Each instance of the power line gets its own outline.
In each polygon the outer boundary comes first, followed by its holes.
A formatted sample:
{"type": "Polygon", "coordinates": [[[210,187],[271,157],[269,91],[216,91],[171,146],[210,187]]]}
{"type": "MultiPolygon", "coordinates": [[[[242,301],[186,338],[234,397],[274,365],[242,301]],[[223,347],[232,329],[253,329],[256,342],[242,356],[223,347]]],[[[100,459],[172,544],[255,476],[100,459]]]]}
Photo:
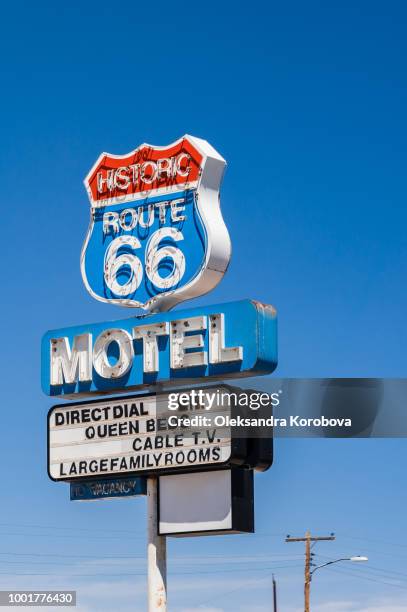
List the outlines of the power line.
{"type": "MultiPolygon", "coordinates": [[[[16,527],[25,529],[59,530],[63,531],[84,532],[91,536],[88,528],[84,528],[67,526],[34,524],[0,522],[0,527],[16,527]]],[[[407,548],[407,544],[403,544],[399,542],[391,542],[389,541],[366,537],[341,534],[341,537],[349,539],[365,541],[379,543],[388,546],[407,548]]],[[[143,538],[142,532],[140,532],[140,536],[134,536],[134,530],[119,530],[115,529],[111,537],[115,537],[115,535],[123,534],[133,538],[143,538]]],[[[265,532],[257,532],[254,534],[250,534],[250,537],[282,537],[286,534],[281,533],[265,532]]],[[[92,528],[92,532],[95,533],[95,537],[97,537],[97,532],[105,534],[105,530],[92,528]]],[[[247,537],[247,534],[236,534],[236,536],[247,537]]],[[[53,537],[59,537],[55,534],[48,534],[53,537]]],[[[15,535],[8,532],[8,533],[2,535],[15,535]]],[[[35,535],[33,534],[18,534],[17,535],[35,535]]]]}
{"type": "Polygon", "coordinates": [[[380,580],[377,580],[379,579],[368,576],[366,576],[360,573],[355,574],[351,572],[345,570],[333,569],[331,567],[330,571],[343,574],[354,578],[359,578],[373,582],[379,583],[380,584],[384,584],[391,587],[400,588],[404,590],[407,590],[407,585],[405,586],[401,585],[380,580]]]}
{"type": "MultiPolygon", "coordinates": [[[[371,552],[381,556],[383,555],[388,556],[394,557],[400,559],[407,560],[407,555],[397,554],[392,551],[378,550],[374,548],[372,548],[368,545],[364,545],[363,548],[364,551],[371,552]]],[[[341,554],[343,553],[338,553],[341,554]]]]}
{"type": "Polygon", "coordinates": [[[341,535],[341,537],[343,537],[347,539],[359,540],[364,541],[368,541],[387,545],[388,546],[394,546],[398,547],[407,548],[407,544],[403,544],[399,542],[394,542],[384,541],[379,539],[369,538],[358,536],[341,535]]]}
{"type": "MultiPolygon", "coordinates": [[[[118,573],[114,574],[110,573],[100,573],[86,574],[82,573],[78,574],[62,574],[45,572],[39,573],[34,573],[0,572],[0,575],[9,576],[38,576],[57,577],[70,578],[93,577],[102,577],[145,576],[147,572],[143,571],[144,572],[118,573]]],[[[239,569],[234,568],[230,569],[220,570],[218,569],[214,570],[184,571],[174,571],[170,574],[177,575],[194,575],[198,577],[203,574],[212,574],[229,573],[254,571],[258,572],[260,568],[243,568],[239,569]]],[[[279,566],[263,568],[261,571],[266,571],[278,569],[291,569],[295,567],[302,567],[299,565],[293,566],[285,565],[283,566],[279,566]]]]}
{"type": "MultiPolygon", "coordinates": [[[[89,533],[89,529],[85,528],[66,526],[43,524],[32,524],[18,523],[0,522],[0,526],[10,527],[27,528],[52,529],[58,530],[81,531],[89,533]]],[[[257,532],[253,534],[234,534],[238,537],[251,537],[255,536],[278,537],[282,537],[286,534],[282,533],[262,532],[257,532]]],[[[119,530],[115,529],[113,533],[122,533],[124,534],[133,533],[133,530],[119,530]]],[[[105,529],[94,529],[92,526],[92,531],[100,531],[101,533],[105,533],[105,529]]]]}
{"type": "MultiPolygon", "coordinates": [[[[119,536],[108,536],[104,535],[102,536],[94,535],[96,536],[89,535],[85,537],[81,535],[67,534],[57,534],[23,533],[8,532],[4,533],[0,533],[0,537],[10,536],[33,537],[37,537],[42,538],[46,537],[55,538],[71,539],[92,540],[97,540],[103,538],[103,540],[123,540],[123,537],[119,536]]],[[[145,535],[141,535],[139,536],[126,536],[126,540],[145,540],[145,535]]]]}
{"type": "MultiPolygon", "coordinates": [[[[81,532],[89,532],[89,529],[85,528],[64,526],[55,526],[47,524],[47,525],[32,524],[10,523],[0,522],[0,526],[8,527],[29,528],[50,529],[61,530],[65,530],[81,532]]],[[[134,533],[133,530],[117,530],[115,529],[114,533],[120,533],[127,534],[134,533]]],[[[105,529],[96,529],[92,528],[92,531],[98,532],[105,533],[105,529]]]]}
{"type": "MultiPolygon", "coordinates": [[[[86,555],[54,553],[23,552],[9,551],[2,551],[0,555],[19,556],[48,557],[87,559],[93,559],[97,560],[102,559],[109,559],[114,560],[121,559],[125,560],[144,559],[144,556],[126,555],[116,555],[110,556],[102,555],[86,555]]],[[[210,560],[219,559],[230,559],[230,555],[209,555],[201,556],[198,557],[194,556],[189,556],[175,557],[174,560],[186,560],[193,561],[201,559],[206,559],[210,560]]],[[[261,563],[265,560],[271,561],[273,556],[267,555],[260,555],[252,558],[253,562],[258,559],[261,563]]],[[[301,557],[301,555],[289,555],[290,558],[286,561],[294,560],[301,557]]],[[[275,554],[275,556],[288,556],[283,553],[275,554]]],[[[250,561],[246,558],[240,562],[248,562],[250,561]]],[[[277,559],[281,561],[285,559],[277,559]]]]}
{"type": "MultiPolygon", "coordinates": [[[[99,555],[83,555],[73,554],[75,555],[56,553],[36,553],[28,552],[30,553],[16,552],[0,552],[0,555],[19,556],[45,557],[71,558],[84,559],[99,559],[102,557],[99,555]]],[[[134,559],[138,559],[145,558],[140,556],[138,557],[133,555],[131,556],[120,555],[108,556],[103,555],[103,559],[127,559],[129,560],[134,559]]]]}
{"type": "MultiPolygon", "coordinates": [[[[71,566],[77,563],[74,559],[70,562],[66,562],[58,560],[47,561],[27,560],[17,560],[1,559],[0,564],[35,565],[48,565],[71,566]]],[[[130,559],[119,559],[120,563],[117,563],[117,559],[111,559],[111,561],[106,561],[103,557],[94,559],[97,563],[98,566],[110,566],[114,565],[127,564],[131,561],[137,561],[145,558],[140,556],[138,557],[133,557],[130,559]]],[[[206,564],[202,562],[200,557],[175,557],[173,561],[183,564],[189,564],[194,561],[194,566],[205,566],[206,564]]],[[[233,565],[242,565],[264,563],[264,559],[257,559],[253,558],[252,560],[239,560],[233,561],[233,565]]],[[[231,564],[232,560],[218,561],[215,555],[214,557],[207,557],[211,564],[214,565],[231,564]]],[[[278,559],[278,561],[288,563],[299,560],[295,558],[293,559],[278,559]]],[[[273,561],[273,558],[267,558],[267,561],[273,561]]],[[[236,571],[240,571],[237,567],[236,571]]]]}
{"type": "MultiPolygon", "coordinates": [[[[369,563],[368,567],[360,567],[359,569],[353,568],[358,572],[379,571],[379,572],[397,575],[404,577],[407,579],[407,574],[405,573],[399,572],[395,570],[388,570],[384,568],[380,568],[373,566],[372,567],[369,563]]],[[[328,559],[330,558],[323,555],[316,555],[322,559],[328,559]]]]}
{"type": "MultiPolygon", "coordinates": [[[[216,596],[201,602],[198,605],[198,607],[206,605],[218,600],[228,595],[236,592],[244,588],[249,584],[254,584],[258,582],[261,582],[272,576],[273,572],[270,572],[261,578],[257,578],[254,580],[245,583],[245,584],[231,590],[229,590],[216,596]]],[[[297,567],[302,567],[302,565],[291,566],[289,569],[293,569],[297,567]]],[[[264,568],[264,570],[260,570],[260,574],[264,571],[268,571],[270,568],[264,568]]],[[[285,569],[283,568],[276,567],[272,570],[279,569],[285,569]]]]}

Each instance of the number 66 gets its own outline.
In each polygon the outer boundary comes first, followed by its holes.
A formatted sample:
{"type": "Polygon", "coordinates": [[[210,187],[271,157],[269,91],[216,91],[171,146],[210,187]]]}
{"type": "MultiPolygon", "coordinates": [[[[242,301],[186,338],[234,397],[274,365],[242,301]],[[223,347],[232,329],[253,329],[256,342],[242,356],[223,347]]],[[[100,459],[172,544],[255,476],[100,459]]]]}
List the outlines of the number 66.
{"type": "MultiPolygon", "coordinates": [[[[160,242],[165,238],[169,238],[177,242],[184,239],[182,232],[174,228],[162,228],[153,233],[146,246],[145,269],[147,276],[154,286],[160,289],[170,289],[180,281],[185,272],[185,256],[179,248],[171,245],[159,246],[160,242]],[[166,258],[172,259],[172,272],[163,278],[159,272],[160,263],[166,258]]],[[[127,246],[134,250],[141,248],[141,242],[134,236],[120,236],[113,240],[106,252],[104,264],[104,277],[106,284],[113,293],[122,297],[126,297],[134,293],[140,285],[143,277],[143,267],[141,261],[136,255],[129,253],[117,254],[121,247],[127,246]],[[120,284],[117,279],[118,273],[123,266],[128,266],[131,272],[129,280],[125,284],[120,284]]]]}

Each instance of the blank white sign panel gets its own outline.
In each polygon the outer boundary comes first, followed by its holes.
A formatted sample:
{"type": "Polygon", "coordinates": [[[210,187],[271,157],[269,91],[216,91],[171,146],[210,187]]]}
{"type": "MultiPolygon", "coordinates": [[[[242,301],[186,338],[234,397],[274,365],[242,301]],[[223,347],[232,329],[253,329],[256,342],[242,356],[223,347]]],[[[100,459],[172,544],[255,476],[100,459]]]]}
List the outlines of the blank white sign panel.
{"type": "Polygon", "coordinates": [[[159,534],[192,532],[199,531],[208,531],[227,530],[232,528],[232,487],[230,470],[215,471],[164,476],[159,477],[159,534]]]}

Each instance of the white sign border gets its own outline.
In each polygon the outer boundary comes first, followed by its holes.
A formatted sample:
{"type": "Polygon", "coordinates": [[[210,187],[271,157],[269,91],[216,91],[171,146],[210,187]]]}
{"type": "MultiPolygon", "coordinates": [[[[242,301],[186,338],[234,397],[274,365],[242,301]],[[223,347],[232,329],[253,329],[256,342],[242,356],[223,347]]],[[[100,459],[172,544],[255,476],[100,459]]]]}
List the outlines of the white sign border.
{"type": "MultiPolygon", "coordinates": [[[[50,420],[54,411],[68,408],[113,402],[117,403],[130,400],[139,400],[143,398],[161,395],[165,395],[171,391],[158,394],[153,392],[149,393],[135,394],[123,396],[100,398],[88,401],[71,402],[62,404],[55,404],[49,410],[47,416],[47,472],[50,479],[55,482],[76,482],[107,478],[142,477],[187,473],[198,472],[228,468],[232,463],[236,465],[243,464],[243,460],[239,458],[235,461],[234,452],[236,441],[231,436],[229,448],[230,449],[228,459],[211,464],[181,465],[183,466],[164,468],[156,468],[138,471],[120,472],[108,472],[101,474],[68,477],[56,478],[51,475],[50,468],[50,462],[51,458],[50,451],[50,420]]],[[[181,391],[187,391],[184,387],[181,391]]]]}

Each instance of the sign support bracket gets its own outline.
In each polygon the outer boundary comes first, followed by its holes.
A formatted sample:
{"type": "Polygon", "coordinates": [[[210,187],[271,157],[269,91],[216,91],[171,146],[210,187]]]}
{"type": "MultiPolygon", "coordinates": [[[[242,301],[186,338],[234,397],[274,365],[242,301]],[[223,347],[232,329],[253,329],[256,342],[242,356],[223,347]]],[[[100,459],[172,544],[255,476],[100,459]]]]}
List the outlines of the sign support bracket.
{"type": "Polygon", "coordinates": [[[166,537],[158,535],[158,477],[148,477],[147,482],[147,564],[148,590],[148,612],[167,612],[167,578],[166,555],[166,537]]]}

